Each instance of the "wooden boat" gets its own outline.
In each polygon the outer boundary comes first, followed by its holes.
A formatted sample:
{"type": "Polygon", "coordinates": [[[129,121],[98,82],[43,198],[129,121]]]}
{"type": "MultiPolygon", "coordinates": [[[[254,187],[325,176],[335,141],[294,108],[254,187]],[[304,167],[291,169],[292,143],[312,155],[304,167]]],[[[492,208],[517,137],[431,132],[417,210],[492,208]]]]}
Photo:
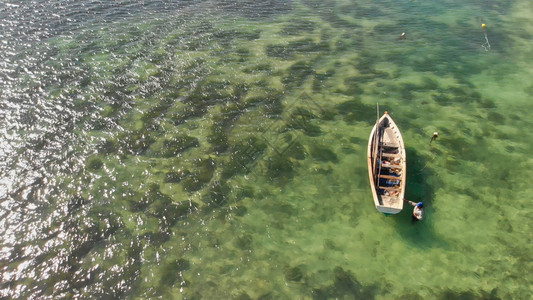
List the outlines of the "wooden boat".
{"type": "Polygon", "coordinates": [[[396,124],[386,111],[383,116],[378,119],[370,135],[368,147],[368,166],[370,183],[375,205],[378,211],[387,214],[398,214],[402,209],[406,183],[406,154],[402,136],[396,124]]]}

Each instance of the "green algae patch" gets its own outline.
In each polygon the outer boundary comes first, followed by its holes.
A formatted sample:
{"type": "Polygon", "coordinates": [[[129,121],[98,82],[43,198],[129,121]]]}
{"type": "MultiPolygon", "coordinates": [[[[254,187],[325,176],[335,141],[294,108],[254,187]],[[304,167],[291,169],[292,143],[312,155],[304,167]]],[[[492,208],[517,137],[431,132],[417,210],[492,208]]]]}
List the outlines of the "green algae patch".
{"type": "Polygon", "coordinates": [[[194,164],[193,162],[194,167],[193,171],[182,180],[181,183],[184,190],[191,193],[199,190],[212,180],[212,178],[216,169],[216,163],[214,159],[210,158],[201,158],[199,159],[195,159],[194,164]]]}
{"type": "Polygon", "coordinates": [[[185,135],[175,136],[164,139],[155,143],[151,146],[151,150],[154,156],[157,156],[167,158],[174,157],[183,152],[191,148],[199,147],[199,142],[197,138],[185,135]]]}
{"type": "Polygon", "coordinates": [[[87,161],[86,165],[87,169],[94,172],[99,170],[103,167],[104,163],[101,156],[96,155],[92,155],[87,161]]]}
{"type": "Polygon", "coordinates": [[[182,181],[184,179],[188,177],[191,173],[189,170],[185,169],[179,169],[176,171],[167,172],[165,175],[165,179],[163,180],[167,183],[178,183],[182,181]]]}
{"type": "MultiPolygon", "coordinates": [[[[28,214],[19,228],[39,228],[35,236],[16,231],[25,239],[16,242],[6,264],[7,271],[20,270],[18,281],[7,279],[6,286],[27,285],[20,297],[156,298],[225,299],[344,299],[521,298],[528,297],[530,250],[527,231],[516,224],[529,224],[529,152],[532,136],[526,129],[532,88],[529,73],[531,35],[518,20],[532,19],[523,8],[517,17],[508,7],[522,2],[482,8],[493,48],[486,52],[481,46],[483,34],[476,21],[464,21],[481,6],[467,2],[452,6],[447,3],[382,5],[377,3],[302,0],[259,4],[250,1],[234,4],[229,1],[188,3],[169,14],[139,14],[75,34],[76,38],[54,37],[31,53],[48,53],[23,75],[24,84],[13,89],[17,102],[31,96],[30,109],[19,117],[28,123],[9,130],[28,147],[15,150],[22,166],[43,166],[22,173],[30,184],[11,196],[41,205],[52,213],[42,221],[24,206],[13,206],[13,216],[28,214]],[[412,225],[409,210],[388,218],[376,212],[369,193],[366,154],[368,136],[376,119],[376,102],[394,117],[406,141],[408,162],[406,198],[426,203],[427,220],[412,225]],[[427,267],[412,273],[412,261],[422,261],[427,267]],[[48,273],[52,265],[58,271],[45,279],[32,277],[48,273]],[[429,142],[434,131],[439,131],[439,139],[429,142]],[[400,41],[399,34],[405,30],[408,38],[400,41]],[[33,257],[34,248],[46,251],[33,257]],[[496,27],[486,20],[500,20],[496,27]],[[443,272],[431,272],[437,265],[443,272]],[[295,11],[277,9],[289,6],[295,11]]],[[[22,54],[19,61],[29,66],[22,54]]]]}
{"type": "Polygon", "coordinates": [[[302,269],[302,266],[298,266],[292,267],[287,266],[284,271],[285,279],[285,280],[289,281],[298,282],[302,280],[304,276],[302,269]]]}
{"type": "Polygon", "coordinates": [[[183,280],[183,272],[188,270],[190,267],[190,262],[185,259],[181,258],[168,263],[164,264],[161,274],[160,283],[161,285],[166,286],[172,285],[180,280],[183,280]]]}
{"type": "Polygon", "coordinates": [[[231,148],[231,152],[222,172],[222,177],[228,179],[232,177],[237,174],[247,174],[253,167],[253,165],[266,149],[268,145],[256,137],[253,136],[245,140],[239,142],[231,148]]]}

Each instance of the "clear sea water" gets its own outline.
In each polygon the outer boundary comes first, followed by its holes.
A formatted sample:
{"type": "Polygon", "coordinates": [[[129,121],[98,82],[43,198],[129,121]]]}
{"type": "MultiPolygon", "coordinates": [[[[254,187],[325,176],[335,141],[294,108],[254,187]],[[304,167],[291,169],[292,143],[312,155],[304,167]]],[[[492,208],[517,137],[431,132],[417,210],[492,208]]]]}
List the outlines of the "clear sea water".
{"type": "Polygon", "coordinates": [[[531,1],[393,1],[301,0],[244,1],[97,1],[59,0],[55,1],[1,1],[0,8],[0,298],[33,299],[529,299],[533,291],[532,157],[533,61],[533,5],[531,1]],[[366,167],[366,145],[376,117],[376,103],[393,117],[403,134],[408,160],[407,199],[426,203],[426,220],[413,225],[408,206],[399,215],[385,216],[374,209],[366,167]],[[435,130],[440,138],[429,143],[435,130]],[[403,31],[408,39],[398,39],[403,31]]]}

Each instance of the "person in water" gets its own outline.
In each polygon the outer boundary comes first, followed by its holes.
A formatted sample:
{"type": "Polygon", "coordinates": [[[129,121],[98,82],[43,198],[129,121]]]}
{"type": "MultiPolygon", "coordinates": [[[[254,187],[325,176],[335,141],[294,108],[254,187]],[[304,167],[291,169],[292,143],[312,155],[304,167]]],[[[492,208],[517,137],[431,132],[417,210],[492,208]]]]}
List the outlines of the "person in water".
{"type": "Polygon", "coordinates": [[[419,202],[417,203],[404,199],[404,201],[408,202],[410,205],[414,206],[412,217],[412,220],[415,222],[423,220],[424,217],[424,213],[423,202],[419,202]]]}

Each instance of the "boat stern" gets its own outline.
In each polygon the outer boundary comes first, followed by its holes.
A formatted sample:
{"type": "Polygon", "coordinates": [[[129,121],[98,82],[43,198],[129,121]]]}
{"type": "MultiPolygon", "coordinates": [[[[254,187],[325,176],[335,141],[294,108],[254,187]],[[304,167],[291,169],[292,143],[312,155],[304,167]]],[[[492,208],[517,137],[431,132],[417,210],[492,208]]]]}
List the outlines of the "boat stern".
{"type": "Polygon", "coordinates": [[[402,208],[398,208],[388,207],[377,205],[376,208],[378,211],[387,215],[397,214],[401,212],[402,210],[402,208]]]}

